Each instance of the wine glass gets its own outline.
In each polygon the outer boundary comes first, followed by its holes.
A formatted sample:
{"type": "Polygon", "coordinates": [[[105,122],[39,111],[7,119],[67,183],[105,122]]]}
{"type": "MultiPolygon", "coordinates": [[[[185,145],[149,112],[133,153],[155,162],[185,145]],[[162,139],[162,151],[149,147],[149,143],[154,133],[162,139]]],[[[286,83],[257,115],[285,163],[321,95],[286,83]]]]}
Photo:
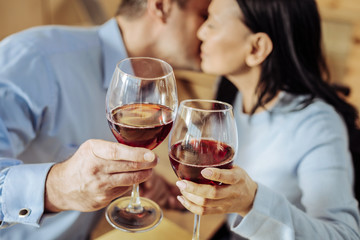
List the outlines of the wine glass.
{"type": "MultiPolygon", "coordinates": [[[[173,169],[179,179],[183,179],[202,184],[222,185],[222,183],[206,179],[201,175],[201,171],[207,167],[227,169],[232,168],[234,156],[237,151],[237,146],[238,142],[236,126],[231,105],[223,102],[212,100],[186,100],[181,102],[179,108],[175,122],[169,138],[169,158],[173,169]]],[[[192,240],[199,240],[200,216],[195,213],[193,235],[192,240]]]]}
{"type": "MultiPolygon", "coordinates": [[[[178,105],[177,92],[174,73],[172,67],[167,63],[159,59],[144,57],[138,57],[134,58],[127,58],[119,62],[116,66],[106,97],[106,115],[110,129],[118,142],[129,146],[153,149],[161,143],[166,138],[172,127],[178,105]]],[[[159,224],[163,215],[159,206],[151,200],[139,197],[139,185],[135,184],[132,190],[131,197],[124,197],[116,199],[108,206],[105,214],[108,221],[114,228],[129,232],[142,232],[150,230],[159,224]]]]}

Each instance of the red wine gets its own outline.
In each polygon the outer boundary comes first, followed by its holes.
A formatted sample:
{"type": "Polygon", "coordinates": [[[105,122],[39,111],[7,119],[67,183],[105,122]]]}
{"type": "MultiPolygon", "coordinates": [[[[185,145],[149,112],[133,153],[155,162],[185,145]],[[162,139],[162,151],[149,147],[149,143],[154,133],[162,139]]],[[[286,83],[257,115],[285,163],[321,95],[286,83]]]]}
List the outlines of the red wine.
{"type": "Polygon", "coordinates": [[[173,145],[170,150],[169,156],[172,167],[176,174],[179,178],[203,184],[220,185],[221,183],[215,181],[211,181],[205,178],[201,175],[201,171],[205,168],[210,167],[214,167],[224,169],[228,169],[232,168],[233,157],[234,155],[234,150],[228,145],[224,143],[208,139],[201,139],[198,141],[191,141],[184,144],[183,142],[179,142],[173,145]]]}
{"type": "Polygon", "coordinates": [[[129,146],[138,147],[142,147],[152,149],[159,145],[167,136],[170,131],[173,124],[172,111],[171,109],[162,105],[143,103],[139,104],[132,104],[120,106],[113,109],[108,116],[108,123],[111,130],[118,142],[129,146]]]}

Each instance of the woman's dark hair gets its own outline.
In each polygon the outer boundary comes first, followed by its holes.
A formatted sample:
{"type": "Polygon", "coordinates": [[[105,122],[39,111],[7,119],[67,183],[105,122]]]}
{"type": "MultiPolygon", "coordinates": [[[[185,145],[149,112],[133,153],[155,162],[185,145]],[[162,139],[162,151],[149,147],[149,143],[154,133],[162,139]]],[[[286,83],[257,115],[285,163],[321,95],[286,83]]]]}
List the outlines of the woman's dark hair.
{"type": "MultiPolygon", "coordinates": [[[[295,94],[302,94],[310,96],[304,102],[304,106],[310,104],[314,98],[320,98],[332,105],[343,118],[346,124],[350,138],[350,143],[353,144],[355,139],[351,139],[354,134],[357,130],[357,125],[358,114],[355,108],[343,100],[332,87],[328,84],[329,76],[329,72],[322,52],[321,27],[320,17],[315,0],[236,0],[244,17],[243,21],[252,32],[264,32],[270,37],[273,43],[273,51],[264,62],[262,66],[262,71],[259,83],[256,90],[260,98],[252,111],[253,114],[257,108],[264,105],[275,97],[278,91],[281,90],[295,94]]],[[[219,87],[218,98],[222,98],[221,93],[221,88],[229,88],[233,90],[234,86],[230,86],[224,78],[219,87]]]]}

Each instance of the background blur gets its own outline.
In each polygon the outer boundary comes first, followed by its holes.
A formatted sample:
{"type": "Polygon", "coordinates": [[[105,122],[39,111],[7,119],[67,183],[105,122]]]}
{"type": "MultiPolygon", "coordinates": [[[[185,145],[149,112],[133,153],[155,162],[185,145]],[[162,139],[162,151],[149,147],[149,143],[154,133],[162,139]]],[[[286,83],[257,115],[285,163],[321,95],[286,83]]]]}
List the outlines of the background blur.
{"type": "MultiPolygon", "coordinates": [[[[327,59],[330,69],[333,83],[343,85],[350,88],[348,100],[360,110],[360,0],[317,0],[323,22],[324,45],[327,59]]],[[[0,40],[11,34],[33,26],[51,24],[78,25],[85,25],[89,26],[94,25],[101,24],[113,16],[116,10],[117,6],[121,0],[10,0],[0,0],[0,40]]],[[[213,88],[214,84],[209,84],[209,81],[215,82],[215,77],[202,74],[183,72],[177,72],[177,78],[179,79],[181,99],[191,97],[191,98],[200,97],[208,98],[213,96],[214,92],[213,88]],[[181,91],[183,87],[188,90],[183,92],[181,91]]]]}
{"type": "MultiPolygon", "coordinates": [[[[327,59],[332,77],[332,83],[347,87],[351,90],[346,99],[360,110],[360,0],[317,0],[323,22],[324,46],[327,59]]],[[[0,40],[11,34],[33,26],[53,24],[90,26],[103,23],[113,16],[121,0],[0,0],[0,40]]],[[[213,98],[215,92],[216,76],[186,71],[176,71],[179,100],[190,98],[213,98]]],[[[179,216],[178,212],[165,212],[165,216],[183,228],[191,231],[193,217],[191,213],[183,213],[179,216]]],[[[201,236],[210,236],[219,226],[219,221],[223,216],[204,216],[202,221],[201,236]]],[[[165,173],[172,170],[167,160],[167,140],[155,150],[162,160],[157,167],[158,171],[165,173]]],[[[96,239],[104,233],[113,229],[103,219],[93,233],[92,239],[96,239]]],[[[176,181],[175,174],[171,172],[165,176],[171,183],[176,181]]]]}

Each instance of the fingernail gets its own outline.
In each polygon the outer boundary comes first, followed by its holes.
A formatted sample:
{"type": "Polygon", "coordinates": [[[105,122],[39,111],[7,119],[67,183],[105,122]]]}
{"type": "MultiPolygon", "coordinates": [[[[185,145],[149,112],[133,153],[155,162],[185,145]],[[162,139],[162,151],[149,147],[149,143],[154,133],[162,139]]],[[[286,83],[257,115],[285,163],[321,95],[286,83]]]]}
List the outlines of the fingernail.
{"type": "Polygon", "coordinates": [[[177,181],[176,184],[180,190],[184,190],[186,187],[186,183],[182,181],[177,181]]]}
{"type": "Polygon", "coordinates": [[[208,169],[203,169],[201,172],[201,174],[205,177],[211,177],[213,174],[212,170],[208,169]]]}
{"type": "Polygon", "coordinates": [[[177,198],[180,203],[184,203],[184,201],[183,197],[179,196],[177,196],[177,198]]]}
{"type": "Polygon", "coordinates": [[[150,151],[144,154],[144,160],[150,162],[152,162],[155,158],[155,154],[152,152],[150,151]]]}

